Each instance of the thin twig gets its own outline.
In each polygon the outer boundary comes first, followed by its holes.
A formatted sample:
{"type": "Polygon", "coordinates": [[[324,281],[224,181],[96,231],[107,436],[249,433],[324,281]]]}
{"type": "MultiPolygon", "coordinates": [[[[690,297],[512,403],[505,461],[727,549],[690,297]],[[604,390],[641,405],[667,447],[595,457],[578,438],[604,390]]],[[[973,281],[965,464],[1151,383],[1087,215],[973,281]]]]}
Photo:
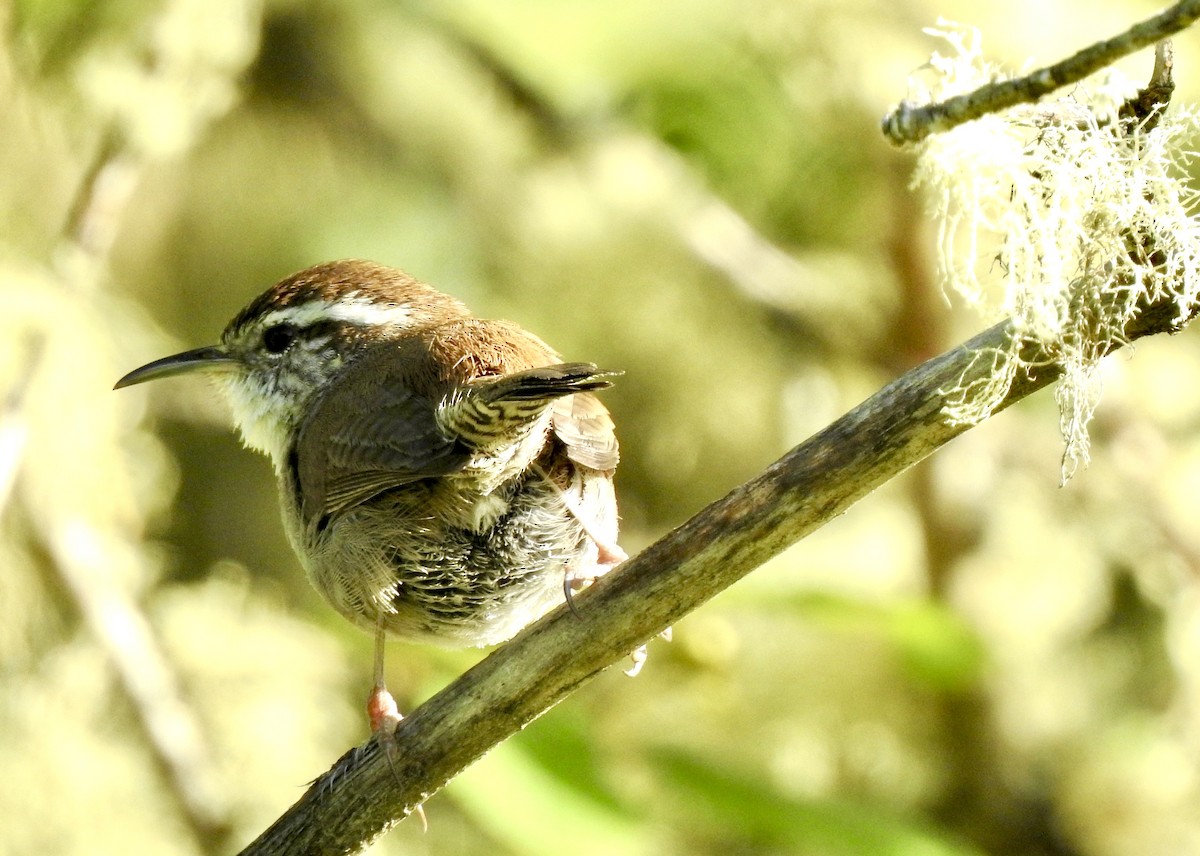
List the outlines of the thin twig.
{"type": "Polygon", "coordinates": [[[56,519],[43,533],[58,573],[88,628],[103,649],[144,732],[149,749],[166,774],[170,794],[177,801],[199,844],[222,841],[230,832],[229,798],[222,792],[205,732],[183,693],[174,666],[160,646],[156,634],[138,603],[118,580],[139,573],[135,566],[145,560],[128,544],[124,544],[85,519],[56,519]]]}
{"type": "Polygon", "coordinates": [[[1174,57],[1171,40],[1163,40],[1155,45],[1155,60],[1150,81],[1119,108],[1118,117],[1127,128],[1136,128],[1145,133],[1155,128],[1169,103],[1175,87],[1173,76],[1174,57]]]}
{"type": "Polygon", "coordinates": [[[24,457],[29,430],[25,413],[26,400],[30,385],[42,361],[45,347],[45,336],[40,332],[30,332],[22,343],[24,358],[20,361],[21,371],[13,385],[7,392],[3,403],[0,407],[0,516],[4,512],[12,495],[12,491],[24,457]]]}
{"type": "Polygon", "coordinates": [[[939,103],[921,106],[905,101],[884,117],[882,124],[883,134],[896,145],[918,142],[933,134],[946,131],[958,125],[1021,103],[1034,102],[1055,90],[1083,79],[1128,54],[1162,40],[1188,27],[1200,18],[1200,0],[1182,0],[1177,4],[1150,18],[1136,24],[1120,35],[1085,48],[1068,58],[1022,77],[988,84],[973,91],[939,103]]]}
{"type": "Polygon", "coordinates": [[[122,133],[113,125],[105,134],[83,176],[64,227],[63,238],[55,253],[55,267],[63,282],[74,289],[89,290],[97,286],[127,205],[137,187],[144,168],[145,159],[128,145],[122,133]]]}

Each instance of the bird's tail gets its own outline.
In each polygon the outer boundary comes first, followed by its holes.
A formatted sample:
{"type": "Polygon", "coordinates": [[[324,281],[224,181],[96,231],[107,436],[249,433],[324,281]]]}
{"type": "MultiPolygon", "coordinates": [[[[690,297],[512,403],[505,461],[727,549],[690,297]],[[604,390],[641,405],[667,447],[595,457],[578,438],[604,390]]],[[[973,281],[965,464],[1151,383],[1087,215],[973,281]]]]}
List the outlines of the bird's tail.
{"type": "Polygon", "coordinates": [[[525,423],[529,423],[541,417],[555,400],[573,394],[603,389],[612,386],[611,378],[622,373],[602,370],[592,363],[564,363],[520,371],[501,376],[480,378],[468,384],[444,413],[455,433],[477,446],[486,447],[525,423]]]}

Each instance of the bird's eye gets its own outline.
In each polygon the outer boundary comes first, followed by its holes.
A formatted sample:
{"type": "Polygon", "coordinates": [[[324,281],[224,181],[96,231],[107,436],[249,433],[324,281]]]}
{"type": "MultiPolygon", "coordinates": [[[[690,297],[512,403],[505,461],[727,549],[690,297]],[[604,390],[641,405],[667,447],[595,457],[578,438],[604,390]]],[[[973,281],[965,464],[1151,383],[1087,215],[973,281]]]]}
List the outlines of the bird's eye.
{"type": "Polygon", "coordinates": [[[280,354],[287,350],[295,340],[297,336],[297,329],[293,324],[282,323],[271,326],[264,331],[262,340],[264,348],[269,352],[275,354],[280,354]]]}

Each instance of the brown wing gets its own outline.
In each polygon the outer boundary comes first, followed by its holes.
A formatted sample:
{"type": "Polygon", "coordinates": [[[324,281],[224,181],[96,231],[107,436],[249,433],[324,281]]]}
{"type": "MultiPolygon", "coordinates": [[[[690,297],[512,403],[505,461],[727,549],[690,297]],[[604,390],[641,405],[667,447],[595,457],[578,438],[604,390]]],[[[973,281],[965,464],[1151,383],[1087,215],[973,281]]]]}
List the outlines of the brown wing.
{"type": "Polygon", "coordinates": [[[351,364],[317,403],[301,429],[296,448],[296,463],[303,515],[309,521],[339,513],[381,492],[419,479],[450,474],[463,468],[470,459],[470,451],[455,437],[446,436],[437,424],[436,409],[439,403],[428,391],[420,361],[397,359],[395,353],[368,354],[351,364]]]}
{"type": "Polygon", "coordinates": [[[616,470],[619,460],[619,449],[612,420],[606,408],[594,394],[580,393],[555,402],[552,418],[553,431],[567,448],[568,456],[579,465],[602,471],[616,470]]]}
{"type": "Polygon", "coordinates": [[[553,352],[531,336],[522,354],[506,343],[520,338],[485,334],[495,330],[522,332],[513,325],[472,320],[451,323],[430,340],[400,340],[372,350],[350,363],[312,408],[300,431],[294,456],[303,518],[310,522],[338,514],[382,492],[424,478],[443,476],[463,470],[488,430],[487,422],[526,418],[529,407],[539,410],[555,397],[552,426],[573,460],[592,469],[611,470],[617,465],[617,449],[612,423],[603,405],[585,390],[608,387],[608,374],[589,364],[562,364],[533,368],[527,363],[553,356],[553,352]],[[447,382],[462,384],[460,395],[450,403],[442,401],[447,382]]]}

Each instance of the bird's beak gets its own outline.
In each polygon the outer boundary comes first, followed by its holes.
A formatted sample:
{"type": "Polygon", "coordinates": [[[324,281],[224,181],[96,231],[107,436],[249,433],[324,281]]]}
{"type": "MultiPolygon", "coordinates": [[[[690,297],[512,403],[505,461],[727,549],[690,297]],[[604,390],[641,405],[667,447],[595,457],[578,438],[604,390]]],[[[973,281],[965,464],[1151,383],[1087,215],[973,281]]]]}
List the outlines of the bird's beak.
{"type": "Polygon", "coordinates": [[[156,360],[132,371],[124,376],[115,384],[114,389],[120,389],[147,381],[192,372],[229,370],[239,362],[220,347],[210,346],[191,350],[156,360]]]}

